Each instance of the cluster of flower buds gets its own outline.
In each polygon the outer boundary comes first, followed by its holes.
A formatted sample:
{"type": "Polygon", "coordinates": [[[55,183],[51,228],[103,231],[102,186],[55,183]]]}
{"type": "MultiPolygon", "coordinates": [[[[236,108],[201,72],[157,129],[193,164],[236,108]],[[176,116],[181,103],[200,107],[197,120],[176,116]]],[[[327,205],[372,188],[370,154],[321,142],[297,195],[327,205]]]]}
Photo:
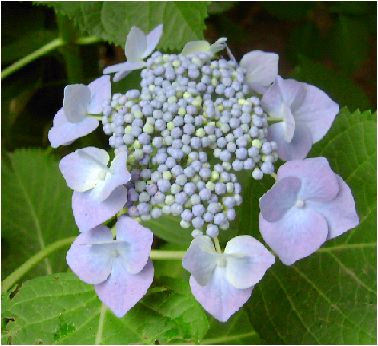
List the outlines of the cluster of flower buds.
{"type": "Polygon", "coordinates": [[[106,150],[92,147],[79,149],[60,160],[60,169],[73,193],[72,206],[75,219],[81,233],[67,254],[67,261],[71,269],[84,281],[95,286],[98,296],[120,318],[145,295],[153,280],[153,265],[149,258],[153,233],[139,224],[140,220],[156,219],[167,214],[178,217],[182,228],[192,227],[193,240],[183,260],[183,267],[191,273],[190,282],[192,293],[207,311],[220,321],[225,321],[250,298],[252,290],[276,259],[259,241],[248,235],[238,236],[230,240],[222,253],[217,237],[220,231],[227,229],[236,216],[235,207],[242,203],[241,188],[235,173],[242,170],[249,170],[251,179],[260,180],[265,173],[276,178],[276,183],[260,200],[260,230],[262,237],[283,263],[289,265],[313,253],[327,240],[337,236],[356,226],[359,222],[351,192],[345,182],[333,172],[325,158],[305,159],[313,144],[321,139],[330,128],[339,108],[324,92],[308,84],[278,76],[278,55],[255,50],[245,55],[238,64],[222,38],[213,44],[203,41],[188,42],[180,54],[164,54],[155,50],[164,28],[160,25],[146,35],[134,26],[128,34],[125,47],[127,61],[104,69],[104,75],[88,85],[68,85],[64,91],[63,106],[56,115],[48,137],[53,148],[66,145],[96,129],[100,121],[115,155],[109,166],[110,156],[106,150]],[[115,73],[112,81],[117,82],[135,70],[140,70],[140,88],[112,95],[109,74],[115,73]],[[115,216],[119,218],[113,231],[102,225],[115,216]],[[275,164],[279,158],[287,162],[275,173],[275,164]],[[225,58],[220,54],[227,49],[225,58]]]}

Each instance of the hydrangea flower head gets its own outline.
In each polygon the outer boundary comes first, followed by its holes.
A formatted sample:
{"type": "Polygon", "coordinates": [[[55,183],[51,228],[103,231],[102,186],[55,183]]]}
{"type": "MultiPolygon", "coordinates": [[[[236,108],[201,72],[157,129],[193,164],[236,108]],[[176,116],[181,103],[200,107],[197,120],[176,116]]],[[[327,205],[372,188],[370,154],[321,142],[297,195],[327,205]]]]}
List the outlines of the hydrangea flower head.
{"type": "Polygon", "coordinates": [[[57,113],[54,118],[53,125],[48,134],[48,138],[53,148],[69,144],[78,138],[86,135],[92,132],[98,127],[99,123],[97,119],[87,116],[90,115],[102,114],[102,105],[109,100],[111,96],[111,88],[109,76],[102,76],[89,84],[88,86],[80,84],[70,85],[66,86],[64,90],[63,107],[57,113]]]}
{"type": "Polygon", "coordinates": [[[108,168],[109,156],[105,150],[92,147],[88,147],[83,149],[79,149],[63,158],[60,162],[60,169],[69,187],[74,190],[72,202],[72,206],[75,219],[80,231],[87,231],[102,223],[117,213],[124,206],[127,201],[127,191],[124,185],[130,180],[131,176],[127,169],[127,154],[123,151],[119,151],[112,162],[110,168],[108,168]]]}
{"type": "Polygon", "coordinates": [[[125,45],[125,54],[127,58],[126,62],[121,63],[111,66],[105,68],[103,72],[105,74],[115,73],[113,80],[117,82],[127,76],[131,71],[142,69],[145,65],[144,59],[151,54],[157,45],[163,32],[163,25],[159,25],[146,35],[144,32],[137,27],[132,27],[127,37],[125,45]]]}
{"type": "Polygon", "coordinates": [[[274,81],[278,73],[278,62],[279,58],[277,54],[263,51],[259,50],[255,50],[248,53],[243,56],[240,62],[240,66],[245,69],[247,82],[251,90],[261,94],[263,94],[267,89],[274,81]]]}
{"type": "MultiPolygon", "coordinates": [[[[253,288],[275,262],[274,256],[259,242],[251,236],[238,236],[230,240],[222,253],[217,237],[236,217],[236,207],[242,203],[241,188],[236,172],[247,170],[251,178],[259,180],[265,175],[275,176],[275,164],[279,157],[284,160],[304,159],[313,144],[321,139],[331,126],[339,108],[325,93],[313,86],[278,76],[278,54],[252,50],[238,63],[226,45],[226,38],[221,38],[213,44],[203,41],[188,42],[180,54],[154,52],[164,28],[160,25],[147,34],[132,26],[125,43],[126,62],[105,68],[104,74],[115,73],[113,81],[119,81],[134,70],[141,70],[139,87],[110,96],[110,76],[103,76],[89,85],[71,85],[65,89],[63,107],[58,113],[48,137],[53,146],[66,144],[96,128],[99,122],[87,115],[102,113],[102,127],[116,156],[108,167],[110,157],[105,150],[92,147],[77,150],[60,160],[60,169],[70,188],[74,190],[72,204],[74,216],[81,233],[67,254],[68,265],[84,281],[95,286],[98,297],[121,318],[146,292],[152,281],[153,269],[149,256],[153,234],[131,218],[145,221],[167,215],[179,216],[181,228],[192,228],[193,240],[183,260],[183,267],[190,272],[190,284],[193,295],[212,316],[225,323],[251,296],[253,288]],[[116,240],[110,230],[101,225],[116,215],[116,240]],[[228,56],[221,57],[224,47],[228,56]]],[[[260,200],[260,230],[264,239],[286,265],[312,254],[328,239],[335,238],[359,223],[350,189],[342,179],[333,172],[324,157],[299,161],[289,161],[279,169],[276,184],[260,200]]]]}
{"type": "Polygon", "coordinates": [[[231,315],[235,313],[248,300],[251,295],[253,286],[261,280],[266,271],[274,262],[274,256],[259,242],[251,236],[237,236],[229,241],[223,253],[217,252],[210,237],[206,236],[198,236],[192,242],[183,260],[183,267],[191,273],[190,282],[192,293],[204,308],[208,312],[217,319],[222,322],[227,321],[231,315]]]}
{"type": "Polygon", "coordinates": [[[262,106],[269,116],[279,121],[269,126],[269,138],[277,143],[278,147],[278,155],[283,160],[296,160],[305,158],[310,150],[313,144],[319,141],[327,132],[331,126],[340,107],[333,101],[322,91],[314,86],[290,79],[284,79],[277,75],[275,83],[264,93],[262,100],[262,106]]]}
{"type": "Polygon", "coordinates": [[[136,221],[123,215],[116,223],[116,239],[113,239],[112,233],[107,227],[99,226],[87,232],[80,234],[71,246],[67,254],[67,263],[75,274],[86,283],[95,285],[96,292],[100,299],[113,311],[116,316],[121,317],[135,305],[146,293],[153,280],[153,266],[149,256],[153,239],[153,235],[151,231],[143,227],[136,221]]]}
{"type": "Polygon", "coordinates": [[[334,238],[355,227],[360,222],[355,209],[355,203],[349,187],[341,178],[333,172],[325,158],[319,157],[287,162],[279,168],[277,175],[277,182],[260,200],[260,231],[265,241],[278,256],[284,264],[291,265],[296,261],[308,256],[317,250],[326,240],[334,238]]]}

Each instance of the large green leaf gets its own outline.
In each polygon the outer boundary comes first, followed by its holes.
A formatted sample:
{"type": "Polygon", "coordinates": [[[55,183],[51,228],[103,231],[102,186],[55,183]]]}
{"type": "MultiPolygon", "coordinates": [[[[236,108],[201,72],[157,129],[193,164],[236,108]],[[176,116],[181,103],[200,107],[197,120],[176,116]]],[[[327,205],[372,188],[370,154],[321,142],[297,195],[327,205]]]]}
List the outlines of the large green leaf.
{"type": "MultiPolygon", "coordinates": [[[[18,150],[8,156],[2,166],[2,239],[3,253],[2,274],[5,275],[50,243],[77,233],[77,229],[72,215],[71,202],[71,192],[67,187],[65,182],[58,169],[58,162],[51,156],[41,150],[18,150]]],[[[64,254],[60,251],[44,261],[30,274],[50,274],[57,271],[63,271],[66,267],[64,254]]]]}
{"type": "Polygon", "coordinates": [[[149,295],[144,299],[143,304],[165,317],[176,320],[176,328],[170,332],[170,339],[178,341],[184,339],[188,342],[192,342],[199,343],[209,329],[209,324],[206,314],[199,304],[195,299],[191,293],[189,283],[189,276],[187,272],[183,277],[174,279],[169,277],[164,277],[157,280],[156,285],[165,289],[161,292],[153,293],[149,295]]]}
{"type": "Polygon", "coordinates": [[[173,2],[134,2],[136,1],[124,2],[103,1],[95,2],[43,2],[49,6],[53,6],[58,12],[69,16],[76,24],[82,33],[95,35],[103,39],[124,47],[126,36],[132,26],[137,26],[145,31],[153,29],[157,25],[162,23],[164,26],[164,33],[159,45],[160,48],[170,50],[181,49],[185,43],[191,40],[195,40],[202,39],[205,26],[204,21],[207,15],[207,2],[189,2],[185,1],[173,2]]]}
{"type": "Polygon", "coordinates": [[[39,343],[48,344],[140,344],[165,343],[171,340],[182,340],[193,341],[201,337],[206,333],[208,326],[205,314],[194,299],[189,293],[187,280],[181,282],[175,282],[171,280],[160,280],[159,286],[151,288],[149,294],[140,302],[123,318],[119,319],[103,306],[95,294],[93,286],[82,283],[73,273],[60,273],[27,281],[8,305],[7,317],[12,320],[7,324],[6,336],[9,343],[16,344],[35,344],[39,343]]]}
{"type": "Polygon", "coordinates": [[[254,296],[249,305],[250,316],[257,331],[268,343],[303,344],[376,344],[376,114],[372,114],[368,111],[361,113],[357,111],[351,114],[344,108],[325,139],[314,147],[310,156],[324,156],[328,158],[333,169],[342,176],[352,190],[360,219],[360,225],[355,229],[327,243],[316,253],[292,266],[285,266],[278,261],[254,290],[254,296]]]}
{"type": "Polygon", "coordinates": [[[292,74],[292,77],[298,80],[312,84],[322,89],[326,92],[337,102],[341,105],[347,107],[352,110],[356,110],[357,108],[368,109],[370,106],[370,102],[364,91],[349,78],[340,74],[320,63],[316,63],[304,57],[299,57],[299,63],[292,74]]]}
{"type": "Polygon", "coordinates": [[[214,319],[212,319],[209,330],[204,339],[201,340],[201,344],[218,344],[216,345],[224,344],[228,345],[233,344],[245,344],[249,345],[258,344],[263,344],[264,342],[258,335],[251,324],[247,312],[243,309],[242,309],[234,315],[225,323],[221,323],[214,319]]]}

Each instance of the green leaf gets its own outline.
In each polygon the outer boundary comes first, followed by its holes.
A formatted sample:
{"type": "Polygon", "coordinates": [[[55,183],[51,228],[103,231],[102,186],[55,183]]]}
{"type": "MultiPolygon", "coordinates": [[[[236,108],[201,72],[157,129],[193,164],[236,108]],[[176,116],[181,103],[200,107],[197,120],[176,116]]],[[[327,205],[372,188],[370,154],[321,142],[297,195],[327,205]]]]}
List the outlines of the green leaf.
{"type": "Polygon", "coordinates": [[[79,1],[66,3],[62,2],[41,2],[46,5],[54,7],[57,12],[63,14],[68,15],[74,22],[83,34],[88,34],[95,35],[107,41],[112,42],[124,48],[126,37],[132,26],[137,26],[146,31],[152,30],[153,28],[162,23],[164,26],[164,33],[159,45],[160,49],[171,50],[181,49],[187,41],[202,39],[205,26],[204,21],[207,15],[207,2],[189,2],[185,1],[175,2],[113,2],[102,1],[96,2],[81,2],[79,1]]]}
{"type": "Polygon", "coordinates": [[[249,311],[251,319],[260,336],[270,343],[299,344],[376,344],[376,115],[368,111],[362,113],[358,111],[351,114],[347,109],[343,109],[326,137],[312,149],[311,156],[324,156],[328,158],[334,171],[342,177],[350,187],[355,198],[357,210],[360,218],[360,226],[337,238],[328,242],[317,252],[291,266],[285,266],[278,261],[254,290],[253,297],[249,305],[249,311]]]}
{"type": "Polygon", "coordinates": [[[331,55],[335,63],[344,71],[349,74],[355,71],[368,56],[370,49],[369,33],[364,18],[352,18],[341,14],[334,26],[331,34],[329,47],[331,55]]]}
{"type": "Polygon", "coordinates": [[[328,68],[322,64],[313,62],[305,57],[300,57],[298,66],[295,69],[291,76],[297,80],[306,82],[317,86],[329,94],[331,98],[332,98],[342,106],[346,106],[352,110],[359,108],[369,109],[370,105],[370,101],[362,89],[354,83],[351,79],[328,68]]]}
{"type": "MultiPolygon", "coordinates": [[[[68,188],[58,168],[58,162],[51,156],[42,150],[18,150],[6,157],[8,160],[2,164],[2,215],[2,239],[4,248],[2,274],[6,275],[50,243],[77,233],[77,229],[72,215],[71,202],[71,192],[68,188]]],[[[30,274],[50,274],[57,271],[62,271],[66,269],[65,257],[62,252],[57,252],[35,268],[30,274]]]]}
{"type": "Polygon", "coordinates": [[[191,233],[194,228],[184,229],[180,226],[180,218],[170,215],[164,215],[157,219],[152,219],[148,221],[142,221],[143,225],[150,229],[153,233],[162,239],[172,243],[180,245],[185,245],[187,248],[192,240],[191,233]]]}
{"type": "Polygon", "coordinates": [[[204,339],[201,340],[201,344],[228,344],[226,345],[235,344],[247,344],[245,345],[263,344],[264,342],[258,335],[251,324],[247,313],[244,308],[234,315],[225,323],[221,323],[216,320],[212,318],[210,329],[206,335],[204,339]]]}
{"type": "Polygon", "coordinates": [[[175,320],[176,326],[176,330],[172,330],[170,334],[172,340],[177,339],[177,341],[184,339],[187,342],[199,343],[209,329],[209,324],[206,314],[200,305],[195,299],[191,292],[189,284],[189,276],[187,273],[184,278],[176,279],[168,277],[162,277],[155,283],[160,287],[165,289],[161,292],[149,294],[142,303],[165,317],[175,320]]]}
{"type": "Polygon", "coordinates": [[[8,322],[6,336],[11,344],[95,344],[95,342],[103,344],[142,344],[165,343],[171,340],[182,340],[188,336],[199,337],[207,332],[207,323],[205,314],[191,296],[188,296],[187,279],[184,284],[170,280],[161,282],[162,286],[150,288],[150,293],[121,319],[114,316],[110,310],[104,308],[95,294],[93,287],[82,282],[72,273],[60,273],[27,281],[11,301],[8,309],[13,320],[8,322]]]}

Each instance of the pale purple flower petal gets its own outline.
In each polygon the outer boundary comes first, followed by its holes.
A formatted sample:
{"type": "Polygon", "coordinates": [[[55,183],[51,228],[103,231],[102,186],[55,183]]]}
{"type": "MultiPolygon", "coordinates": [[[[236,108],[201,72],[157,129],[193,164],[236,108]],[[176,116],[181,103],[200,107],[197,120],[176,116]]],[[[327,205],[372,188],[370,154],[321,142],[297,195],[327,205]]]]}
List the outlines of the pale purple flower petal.
{"type": "Polygon", "coordinates": [[[272,125],[268,127],[268,136],[269,140],[277,143],[278,151],[278,155],[282,160],[286,161],[293,160],[302,159],[306,157],[311,148],[313,143],[310,130],[303,124],[297,124],[295,129],[294,134],[290,142],[287,142],[285,139],[286,128],[284,122],[280,122],[272,125]]]}
{"type": "Polygon", "coordinates": [[[355,227],[359,224],[359,218],[357,212],[356,214],[355,202],[350,189],[347,184],[343,181],[341,177],[337,176],[340,188],[337,196],[330,202],[326,203],[319,201],[308,201],[308,207],[315,210],[324,216],[328,224],[328,239],[334,238],[355,227]]]}
{"type": "Polygon", "coordinates": [[[119,186],[113,191],[107,199],[103,201],[99,201],[92,195],[92,191],[80,192],[74,192],[72,199],[72,207],[75,220],[80,232],[85,232],[95,227],[104,222],[113,216],[123,208],[127,200],[127,189],[123,186],[119,186]]]}
{"type": "Polygon", "coordinates": [[[225,267],[216,267],[210,281],[204,286],[199,285],[193,275],[190,278],[190,284],[193,295],[204,308],[210,314],[219,321],[224,322],[244,305],[252,294],[252,287],[244,289],[240,289],[236,288],[229,283],[226,278],[225,267]]]}
{"type": "Polygon", "coordinates": [[[298,123],[301,122],[306,123],[311,132],[314,144],[324,137],[330,128],[335,118],[339,111],[339,106],[326,94],[321,90],[314,86],[306,84],[306,95],[302,103],[297,108],[295,111],[295,118],[298,123]]]}
{"type": "Polygon", "coordinates": [[[113,80],[115,83],[119,81],[128,75],[131,71],[140,69],[144,67],[146,64],[142,61],[138,61],[136,62],[125,62],[110,66],[106,67],[103,72],[105,74],[115,73],[115,77],[114,75],[113,80]]]}
{"type": "Polygon", "coordinates": [[[124,150],[117,153],[117,154],[111,164],[109,170],[106,166],[106,174],[103,175],[103,179],[96,184],[92,191],[92,196],[98,200],[103,201],[109,197],[109,196],[118,186],[126,184],[131,178],[131,174],[127,170],[127,154],[124,150]]]}
{"type": "Polygon", "coordinates": [[[328,226],[324,217],[316,211],[306,208],[300,208],[294,207],[287,212],[282,219],[272,223],[265,220],[260,213],[259,219],[260,231],[264,240],[277,255],[284,264],[291,265],[296,261],[310,255],[314,252],[327,240],[328,226]]]}
{"type": "Polygon", "coordinates": [[[206,236],[198,236],[192,241],[190,246],[182,261],[183,267],[191,273],[195,277],[197,282],[202,285],[206,285],[209,281],[217,264],[217,257],[219,256],[216,252],[212,241],[210,237],[206,236]]]}
{"type": "Polygon", "coordinates": [[[67,145],[71,143],[78,138],[82,137],[94,131],[98,127],[99,123],[98,119],[85,117],[82,121],[74,123],[68,121],[63,111],[62,107],[55,116],[53,123],[53,127],[49,130],[48,137],[52,147],[56,148],[62,145],[67,145]]]}
{"type": "Polygon", "coordinates": [[[101,114],[103,105],[105,102],[111,99],[111,85],[109,76],[103,76],[98,78],[89,84],[88,86],[91,92],[91,99],[87,109],[87,114],[101,114]]]}
{"type": "Polygon", "coordinates": [[[116,223],[117,237],[116,236],[117,241],[126,243],[127,245],[119,248],[120,255],[123,260],[123,264],[127,271],[132,274],[135,274],[141,271],[145,266],[149,258],[150,253],[153,240],[153,233],[148,229],[144,227],[132,218],[123,215],[116,223]]]}
{"type": "Polygon", "coordinates": [[[75,191],[82,192],[92,189],[98,184],[99,180],[104,179],[108,169],[107,164],[108,166],[109,157],[108,153],[104,150],[93,147],[88,147],[83,149],[79,149],[74,152],[67,155],[60,161],[59,166],[61,172],[66,181],[68,186],[75,191]]]}
{"type": "Polygon", "coordinates": [[[297,200],[298,193],[301,186],[301,182],[299,178],[295,177],[284,177],[275,184],[273,186],[270,190],[261,197],[260,202],[260,209],[261,213],[265,220],[270,222],[274,222],[282,218],[289,209],[294,206],[297,200]]]}
{"type": "Polygon", "coordinates": [[[106,281],[95,286],[95,290],[101,301],[109,307],[117,317],[122,317],[145,295],[153,280],[154,269],[151,261],[149,260],[143,270],[136,274],[129,273],[124,266],[122,257],[118,257],[113,260],[113,264],[110,276],[106,281]]]}
{"type": "Polygon", "coordinates": [[[133,26],[127,36],[125,47],[125,54],[128,61],[139,61],[143,59],[143,56],[147,48],[147,40],[146,36],[142,30],[137,27],[133,26]]]}
{"type": "Polygon", "coordinates": [[[298,177],[301,181],[301,188],[298,194],[298,198],[305,200],[311,199],[322,200],[333,200],[339,191],[339,185],[337,177],[330,167],[327,159],[323,157],[318,157],[314,158],[310,158],[303,160],[291,161],[287,162],[279,168],[277,175],[278,181],[285,177],[298,177]]]}
{"type": "Polygon", "coordinates": [[[90,284],[97,284],[106,280],[111,273],[112,261],[112,253],[114,250],[113,237],[111,232],[107,227],[99,226],[79,235],[73,243],[67,254],[67,263],[73,272],[83,281],[90,284]]]}
{"type": "Polygon", "coordinates": [[[91,99],[91,92],[88,86],[80,84],[76,84],[72,85],[67,85],[64,89],[63,110],[67,120],[73,123],[78,123],[82,121],[86,117],[87,109],[91,99]]]}
{"type": "Polygon", "coordinates": [[[281,107],[284,105],[290,109],[290,111],[294,113],[303,102],[306,96],[306,84],[304,83],[298,82],[292,79],[284,79],[280,76],[276,76],[275,83],[265,92],[261,101],[264,108],[269,115],[274,117],[281,118],[283,117],[283,111],[287,111],[285,107],[281,107]]]}
{"type": "Polygon", "coordinates": [[[279,56],[274,53],[264,52],[259,50],[255,50],[248,53],[243,56],[240,62],[240,66],[246,70],[246,74],[247,82],[250,88],[255,91],[259,93],[263,93],[274,81],[278,73],[278,64],[279,56]]]}
{"type": "Polygon", "coordinates": [[[143,58],[145,58],[149,56],[153,51],[156,47],[160,39],[163,32],[163,26],[164,25],[160,24],[152,30],[152,31],[148,33],[146,38],[147,42],[147,47],[143,55],[143,58]]]}
{"type": "Polygon", "coordinates": [[[274,264],[275,260],[274,256],[258,241],[252,237],[244,235],[246,236],[238,236],[233,238],[228,242],[224,252],[227,258],[226,271],[226,277],[229,283],[230,283],[235,287],[241,289],[252,287],[260,281],[270,266],[274,264]]]}

